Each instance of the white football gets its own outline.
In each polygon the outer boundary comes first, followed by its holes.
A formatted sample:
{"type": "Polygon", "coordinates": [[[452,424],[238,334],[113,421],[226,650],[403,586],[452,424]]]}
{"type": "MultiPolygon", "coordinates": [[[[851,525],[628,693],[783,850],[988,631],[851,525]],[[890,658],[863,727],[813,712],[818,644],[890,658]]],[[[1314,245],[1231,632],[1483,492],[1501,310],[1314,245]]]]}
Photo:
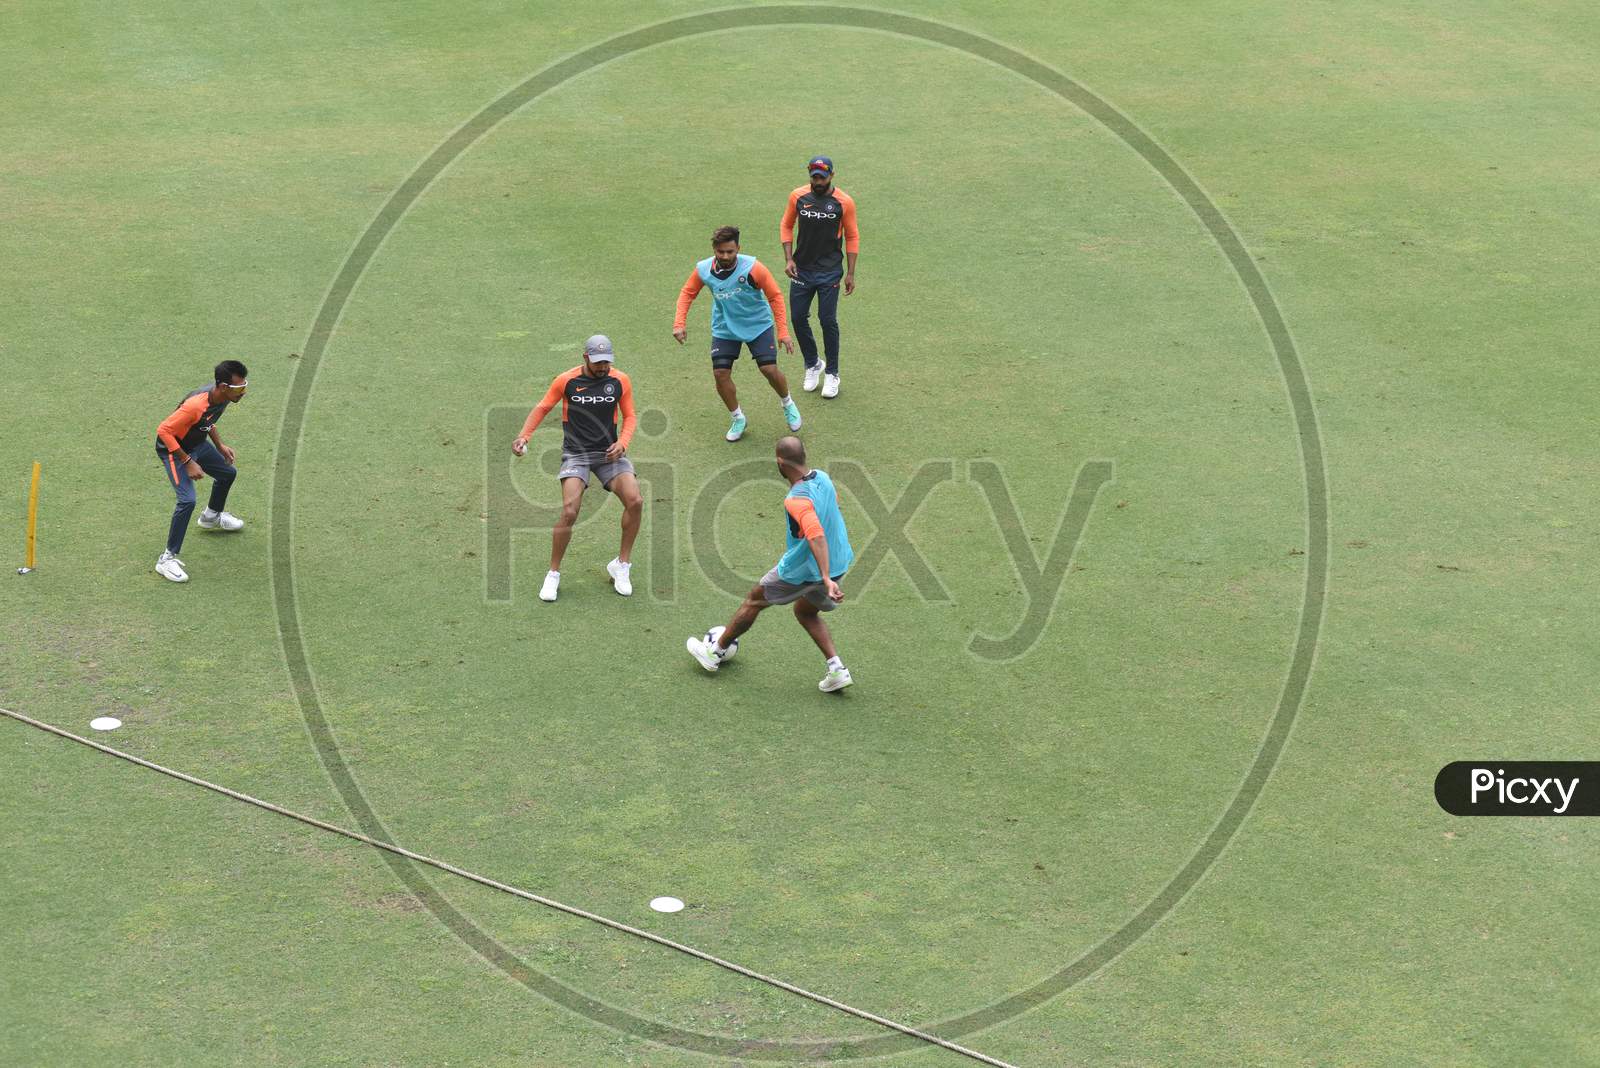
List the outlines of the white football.
{"type": "MultiPolygon", "coordinates": [[[[705,642],[715,646],[725,630],[725,626],[720,625],[712,628],[705,634],[705,642]]],[[[738,649],[738,639],[735,639],[724,652],[725,657],[730,658],[736,654],[738,649]]]]}

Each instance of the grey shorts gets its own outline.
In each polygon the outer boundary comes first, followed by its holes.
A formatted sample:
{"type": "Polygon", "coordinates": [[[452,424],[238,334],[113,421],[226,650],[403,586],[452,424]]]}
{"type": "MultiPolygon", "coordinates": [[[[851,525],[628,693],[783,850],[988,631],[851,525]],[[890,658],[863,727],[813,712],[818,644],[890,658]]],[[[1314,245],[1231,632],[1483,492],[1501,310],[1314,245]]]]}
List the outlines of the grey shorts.
{"type": "Polygon", "coordinates": [[[618,475],[634,473],[634,468],[626,455],[614,461],[606,461],[601,454],[581,454],[563,453],[561,464],[557,477],[558,481],[570,478],[578,478],[588,485],[591,472],[599,479],[603,488],[607,488],[618,475]]]}
{"type": "MultiPolygon", "coordinates": [[[[771,605],[778,606],[789,604],[803,597],[820,611],[833,611],[839,604],[828,597],[825,584],[820,581],[798,585],[787,582],[780,577],[775,566],[759,582],[765,600],[771,605]]],[[[834,580],[842,579],[842,574],[834,580]]]]}

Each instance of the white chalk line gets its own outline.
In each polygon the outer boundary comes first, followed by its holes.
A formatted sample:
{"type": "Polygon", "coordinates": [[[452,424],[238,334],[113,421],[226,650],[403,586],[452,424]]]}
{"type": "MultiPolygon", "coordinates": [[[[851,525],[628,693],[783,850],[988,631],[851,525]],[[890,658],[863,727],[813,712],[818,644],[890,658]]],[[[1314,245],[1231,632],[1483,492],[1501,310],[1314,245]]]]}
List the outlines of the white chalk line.
{"type": "Polygon", "coordinates": [[[905,1035],[912,1037],[996,1068],[1012,1068],[1016,1066],[938,1036],[855,1007],[662,936],[556,900],[487,877],[413,851],[164,766],[0,706],[0,713],[17,721],[137,765],[328,832],[334,833],[502,892],[671,949],[743,976],[905,1035]]]}

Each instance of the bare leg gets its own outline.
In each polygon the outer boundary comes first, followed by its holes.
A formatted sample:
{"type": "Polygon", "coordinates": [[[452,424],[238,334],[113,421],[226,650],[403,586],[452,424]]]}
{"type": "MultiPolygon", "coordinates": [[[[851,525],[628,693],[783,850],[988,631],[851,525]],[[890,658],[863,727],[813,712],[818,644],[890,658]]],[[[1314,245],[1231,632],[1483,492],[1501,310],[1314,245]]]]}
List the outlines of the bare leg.
{"type": "Polygon", "coordinates": [[[731,618],[719,640],[719,648],[724,649],[750,629],[760,612],[770,606],[766,601],[759,583],[750,592],[731,618]]]}
{"type": "Polygon", "coordinates": [[[818,609],[804,598],[794,602],[794,611],[796,618],[826,657],[831,659],[837,655],[829,630],[818,609]]]}
{"type": "Polygon", "coordinates": [[[737,391],[732,378],[731,369],[723,368],[714,368],[713,372],[716,389],[719,395],[729,412],[736,410],[738,406],[737,391]]]}
{"type": "Polygon", "coordinates": [[[561,481],[562,497],[562,514],[552,530],[552,545],[550,571],[559,571],[564,554],[570,541],[572,528],[578,518],[581,499],[586,487],[582,479],[569,476],[561,481]]]}
{"type": "Polygon", "coordinates": [[[631,550],[641,525],[642,507],[642,497],[635,475],[626,473],[614,477],[608,489],[617,496],[623,507],[621,543],[618,560],[625,564],[630,561],[631,550]]]}
{"type": "Polygon", "coordinates": [[[780,399],[789,395],[789,389],[786,378],[776,362],[771,364],[760,365],[760,371],[766,378],[780,399]]]}

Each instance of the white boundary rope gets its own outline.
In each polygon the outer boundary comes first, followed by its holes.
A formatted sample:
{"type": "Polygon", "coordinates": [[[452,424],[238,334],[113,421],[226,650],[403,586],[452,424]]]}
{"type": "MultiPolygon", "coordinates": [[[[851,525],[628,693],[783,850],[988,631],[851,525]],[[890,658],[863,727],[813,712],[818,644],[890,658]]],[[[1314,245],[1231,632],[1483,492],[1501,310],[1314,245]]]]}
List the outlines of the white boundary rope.
{"type": "Polygon", "coordinates": [[[280,806],[124,752],[0,706],[0,713],[17,721],[190,784],[400,856],[505,893],[671,949],[716,966],[880,1026],[923,1041],[996,1068],[1012,1068],[1016,1066],[932,1034],[849,1005],[650,932],[472,872],[456,866],[280,806]]]}

